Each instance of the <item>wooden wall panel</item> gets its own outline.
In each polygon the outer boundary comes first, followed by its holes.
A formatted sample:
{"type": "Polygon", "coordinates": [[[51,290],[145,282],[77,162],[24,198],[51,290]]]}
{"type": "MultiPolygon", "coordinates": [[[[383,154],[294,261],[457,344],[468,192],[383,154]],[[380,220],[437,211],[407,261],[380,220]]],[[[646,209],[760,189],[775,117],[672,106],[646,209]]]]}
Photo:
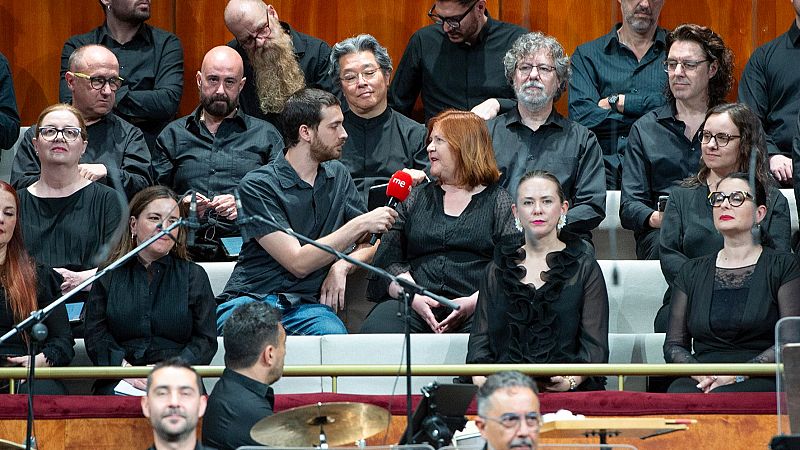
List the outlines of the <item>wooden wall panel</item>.
{"type": "MultiPolygon", "coordinates": [[[[35,3],[38,13],[31,13],[30,2],[5,0],[0,3],[0,16],[3,22],[0,37],[0,50],[10,61],[23,123],[30,124],[44,107],[56,101],[61,47],[70,35],[88,31],[102,22],[103,14],[96,0],[76,0],[65,8],[63,0],[40,0],[35,3]]],[[[372,33],[387,47],[395,63],[399,61],[408,39],[415,30],[430,23],[425,14],[430,7],[432,0],[349,0],[345,3],[334,0],[275,0],[273,3],[281,18],[300,31],[316,36],[331,44],[343,38],[364,32],[372,33]]],[[[706,24],[720,33],[736,54],[737,78],[754,47],[786,31],[794,13],[790,0],[695,0],[690,2],[666,1],[662,15],[662,25],[670,28],[685,21],[706,24]]],[[[555,35],[571,54],[577,45],[606,33],[620,17],[617,0],[488,0],[488,8],[494,17],[555,35]]],[[[215,45],[223,44],[231,38],[222,21],[225,0],[153,0],[151,24],[174,32],[182,39],[186,61],[186,83],[180,113],[185,115],[198,104],[194,76],[206,51],[215,45]]]]}

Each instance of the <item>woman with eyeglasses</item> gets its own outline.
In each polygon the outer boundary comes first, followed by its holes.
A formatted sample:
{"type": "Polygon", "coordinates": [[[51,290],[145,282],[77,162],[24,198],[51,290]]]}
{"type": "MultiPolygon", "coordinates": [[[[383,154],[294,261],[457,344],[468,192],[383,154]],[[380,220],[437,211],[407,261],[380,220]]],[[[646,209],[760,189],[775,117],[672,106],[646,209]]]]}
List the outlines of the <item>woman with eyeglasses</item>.
{"type": "MultiPolygon", "coordinates": [[[[759,118],[744,104],[723,104],[709,110],[700,137],[702,144],[702,154],[697,175],[686,179],[672,191],[664,215],[660,237],[660,259],[662,271],[668,284],[672,285],[677,274],[683,264],[690,259],[715,253],[723,247],[723,237],[715,228],[712,218],[712,208],[708,202],[708,196],[718,181],[733,172],[754,172],[757,179],[767,190],[766,214],[757,226],[771,238],[769,245],[778,250],[788,251],[790,247],[790,219],[788,202],[778,188],[769,171],[765,136],[759,118]]],[[[670,290],[664,297],[664,304],[657,314],[654,327],[656,332],[666,331],[669,314],[670,290]]]]}
{"type": "MultiPolygon", "coordinates": [[[[41,175],[37,181],[19,192],[21,223],[23,227],[26,248],[37,261],[55,269],[63,277],[60,287],[62,293],[69,292],[95,273],[98,263],[106,258],[110,246],[120,223],[124,199],[114,190],[97,182],[91,181],[81,176],[78,164],[88,142],[85,122],[80,112],[70,105],[56,104],[47,108],[41,113],[35,126],[34,147],[41,163],[41,175]]],[[[87,293],[81,292],[71,299],[71,303],[85,300],[87,293]]],[[[88,286],[82,290],[88,291],[88,286]]]]}
{"type": "MultiPolygon", "coordinates": [[[[668,34],[666,42],[667,59],[663,63],[668,76],[666,91],[667,104],[644,115],[632,125],[623,162],[620,214],[621,224],[626,229],[633,230],[636,242],[637,259],[659,259],[659,231],[662,227],[663,208],[664,202],[659,199],[670,194],[679,181],[697,172],[700,155],[700,131],[708,109],[723,103],[732,85],[733,55],[720,36],[708,28],[684,23],[668,34]]],[[[626,111],[637,106],[625,103],[626,111]]]]}
{"type": "MultiPolygon", "coordinates": [[[[125,263],[94,283],[87,303],[86,324],[86,348],[92,362],[98,366],[137,366],[154,364],[172,357],[180,357],[192,365],[208,365],[217,350],[215,302],[207,274],[201,266],[188,260],[185,231],[180,227],[155,241],[125,263]]],[[[186,215],[185,207],[169,187],[153,186],[136,193],[130,204],[129,228],[123,235],[105,264],[110,264],[159,232],[186,215]]],[[[112,395],[120,380],[98,380],[93,387],[96,394],[112,395]]],[[[125,379],[125,387],[146,390],[146,379],[125,379]]]]}
{"type": "MultiPolygon", "coordinates": [[[[791,253],[774,250],[762,243],[767,232],[758,228],[768,213],[768,202],[766,190],[758,178],[750,186],[748,173],[734,172],[714,183],[707,200],[712,209],[714,227],[723,237],[723,248],[708,255],[689,260],[679,271],[673,282],[669,322],[664,347],[664,358],[669,363],[775,363],[774,328],[778,320],[784,317],[800,315],[800,267],[791,253]]],[[[708,375],[678,378],[669,387],[669,392],[689,393],[775,391],[775,377],[724,376],[708,375]]]]}

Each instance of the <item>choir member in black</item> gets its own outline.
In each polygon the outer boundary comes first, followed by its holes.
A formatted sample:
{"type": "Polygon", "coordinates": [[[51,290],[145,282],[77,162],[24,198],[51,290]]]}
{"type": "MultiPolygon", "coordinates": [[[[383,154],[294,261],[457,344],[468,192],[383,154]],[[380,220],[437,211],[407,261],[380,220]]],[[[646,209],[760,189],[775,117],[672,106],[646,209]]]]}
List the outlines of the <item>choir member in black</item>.
{"type": "Polygon", "coordinates": [[[19,133],[20,119],[17,107],[12,79],[8,61],[4,55],[0,52],[0,149],[4,149],[11,148],[18,138],[19,133]]]}
{"type": "MultiPolygon", "coordinates": [[[[176,228],[141,251],[137,255],[93,284],[86,312],[86,349],[93,363],[99,366],[124,366],[153,364],[171,357],[179,357],[194,365],[209,364],[217,349],[215,325],[215,302],[207,275],[203,268],[187,259],[186,231],[176,228]]],[[[168,187],[154,186],[139,192],[130,203],[129,233],[125,233],[109,258],[109,263],[119,258],[150,237],[179,219],[181,213],[176,195],[168,187]]],[[[118,380],[97,380],[94,389],[97,394],[112,394],[118,380]]],[[[145,390],[145,379],[125,379],[133,387],[145,390]]]]}
{"type": "MultiPolygon", "coordinates": [[[[690,259],[718,252],[723,247],[723,237],[716,231],[712,218],[712,208],[708,201],[708,195],[718,181],[733,172],[750,172],[751,159],[754,155],[756,164],[753,170],[762,185],[767,186],[768,194],[766,217],[758,225],[771,236],[774,249],[788,251],[790,247],[790,218],[788,202],[777,186],[769,172],[766,142],[758,117],[744,104],[723,104],[709,110],[700,133],[702,156],[697,175],[686,179],[672,191],[663,216],[660,238],[660,263],[667,283],[671,285],[683,264],[690,259]],[[754,148],[757,155],[750,154],[754,148]]],[[[664,304],[657,314],[654,327],[656,332],[666,332],[669,315],[669,300],[672,293],[668,289],[664,299],[664,304]]]]}
{"type": "MultiPolygon", "coordinates": [[[[469,342],[467,363],[545,364],[550,363],[607,363],[609,354],[608,339],[609,306],[604,278],[590,245],[562,227],[569,207],[558,179],[548,172],[534,171],[522,176],[512,208],[518,225],[524,230],[525,242],[521,248],[518,242],[504,242],[498,245],[495,259],[489,266],[480,284],[478,302],[469,342]]],[[[538,382],[544,391],[604,390],[605,378],[567,375],[540,378],[538,382]]],[[[482,383],[485,377],[476,377],[475,382],[482,383]]]]}
{"type": "MultiPolygon", "coordinates": [[[[41,164],[41,177],[28,187],[19,191],[21,219],[26,247],[30,253],[37,261],[55,269],[64,278],[59,288],[66,294],[95,273],[97,264],[106,257],[107,249],[112,243],[120,223],[124,200],[121,194],[106,186],[88,179],[81,175],[79,163],[88,143],[85,123],[81,113],[70,105],[56,104],[45,109],[40,115],[34,129],[32,142],[41,164]]],[[[72,298],[71,302],[83,301],[88,296],[84,291],[72,298]]]]}
{"type": "MultiPolygon", "coordinates": [[[[50,269],[35,263],[26,250],[23,241],[21,223],[18,227],[19,209],[19,201],[16,191],[6,182],[0,180],[0,288],[0,334],[5,334],[18,323],[27,318],[33,310],[44,308],[60,295],[58,275],[50,269]]],[[[36,367],[67,366],[74,356],[73,341],[68,322],[66,308],[62,305],[54,309],[44,323],[48,329],[47,338],[38,350],[34,360],[36,367]]],[[[28,366],[30,362],[27,347],[31,340],[30,334],[25,333],[22,337],[19,333],[0,346],[0,366],[28,366]]],[[[40,394],[66,394],[66,388],[59,380],[37,380],[35,391],[40,394]]]]}
{"type": "MultiPolygon", "coordinates": [[[[719,252],[693,259],[684,264],[674,281],[668,329],[664,345],[664,360],[669,363],[775,363],[774,329],[778,320],[784,317],[800,315],[800,304],[796,301],[800,293],[800,267],[792,253],[777,251],[761,243],[770,240],[762,228],[760,233],[753,230],[767,215],[767,196],[764,187],[756,178],[754,191],[748,181],[748,174],[739,172],[729,175],[718,182],[709,196],[715,227],[723,237],[724,245],[719,252]]],[[[710,375],[679,378],[670,385],[669,392],[742,392],[775,390],[775,377],[751,378],[744,376],[710,375]]]]}
{"type": "MultiPolygon", "coordinates": [[[[478,285],[484,268],[491,260],[496,245],[504,238],[513,238],[520,242],[522,238],[514,226],[510,195],[498,185],[499,175],[490,138],[484,121],[472,112],[446,110],[435,117],[428,123],[429,137],[428,154],[431,165],[431,174],[438,180],[413,188],[411,194],[398,208],[399,217],[392,229],[384,235],[374,260],[376,265],[399,277],[410,279],[435,293],[451,299],[462,307],[458,310],[452,310],[425,296],[415,295],[412,301],[411,332],[469,332],[478,296],[478,285]]],[[[382,301],[371,311],[360,332],[373,333],[404,332],[404,319],[396,313],[404,308],[398,298],[401,289],[394,283],[388,286],[380,280],[372,280],[368,290],[370,299],[382,301]]]]}

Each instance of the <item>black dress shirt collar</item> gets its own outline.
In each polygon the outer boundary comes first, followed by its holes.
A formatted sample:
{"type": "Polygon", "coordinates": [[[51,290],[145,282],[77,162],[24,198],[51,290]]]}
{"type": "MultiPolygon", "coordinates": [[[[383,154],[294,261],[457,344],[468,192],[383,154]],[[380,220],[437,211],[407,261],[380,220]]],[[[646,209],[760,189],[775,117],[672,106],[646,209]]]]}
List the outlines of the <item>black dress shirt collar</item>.
{"type": "Polygon", "coordinates": [[[798,28],[797,21],[793,20],[791,25],[787,33],[788,40],[787,44],[787,48],[793,48],[800,47],[800,28],[798,28]]]}
{"type": "MultiPolygon", "coordinates": [[[[274,161],[276,173],[277,173],[281,187],[287,189],[296,186],[303,188],[312,188],[310,185],[300,178],[296,171],[286,159],[285,156],[286,149],[278,155],[274,161]]],[[[326,170],[324,163],[320,163],[318,166],[317,178],[323,176],[330,179],[334,177],[334,173],[326,170]]]]}
{"type": "MultiPolygon", "coordinates": [[[[619,23],[613,26],[611,32],[604,37],[605,41],[604,46],[605,53],[610,54],[617,48],[621,46],[618,36],[618,31],[623,24],[619,23]]],[[[661,27],[657,27],[654,39],[654,45],[664,49],[666,45],[666,37],[667,31],[661,27]]]]}
{"type": "Polygon", "coordinates": [[[371,128],[383,125],[386,122],[392,117],[392,109],[387,106],[383,112],[377,116],[370,118],[366,118],[356,115],[352,110],[345,113],[346,118],[345,122],[350,125],[362,128],[371,128]]]}
{"type": "MultiPolygon", "coordinates": [[[[551,127],[565,128],[568,124],[567,120],[557,112],[555,108],[552,108],[550,114],[541,127],[551,127]]],[[[505,123],[504,124],[507,128],[511,128],[512,125],[517,124],[524,126],[528,126],[523,123],[519,110],[519,106],[514,108],[507,113],[500,116],[505,123]]]]}
{"type": "Polygon", "coordinates": [[[272,406],[274,403],[274,394],[272,388],[267,384],[263,383],[239,373],[231,369],[226,368],[223,372],[223,377],[227,378],[239,384],[248,390],[251,391],[260,397],[267,399],[272,406]]]}
{"type": "MultiPolygon", "coordinates": [[[[132,42],[138,39],[142,40],[149,46],[153,46],[153,37],[148,25],[142,22],[137,32],[134,36],[131,41],[132,42]]],[[[110,31],[106,22],[100,27],[98,28],[98,32],[99,42],[105,42],[105,39],[109,39],[118,44],[119,44],[110,32],[110,31]]]]}
{"type": "MultiPolygon", "coordinates": [[[[191,132],[197,133],[200,128],[200,124],[203,123],[200,118],[202,114],[202,106],[198,106],[187,119],[185,126],[191,132]]],[[[243,112],[241,107],[237,107],[236,113],[232,117],[227,117],[222,121],[231,121],[240,126],[242,130],[247,130],[247,123],[245,119],[245,113],[243,112]]]]}
{"type": "Polygon", "coordinates": [[[307,46],[305,40],[296,32],[292,29],[290,25],[286,22],[281,21],[280,24],[284,31],[290,35],[295,55],[300,58],[305,54],[307,46]]]}

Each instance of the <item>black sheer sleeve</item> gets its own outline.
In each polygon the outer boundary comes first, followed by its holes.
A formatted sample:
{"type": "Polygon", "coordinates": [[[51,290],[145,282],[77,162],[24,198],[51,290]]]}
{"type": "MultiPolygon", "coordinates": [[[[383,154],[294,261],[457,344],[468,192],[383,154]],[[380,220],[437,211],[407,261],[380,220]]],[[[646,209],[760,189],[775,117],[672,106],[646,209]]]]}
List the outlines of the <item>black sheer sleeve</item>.
{"type": "Polygon", "coordinates": [[[470,335],[468,343],[468,352],[466,358],[466,364],[473,364],[492,363],[496,362],[496,356],[493,352],[490,345],[489,324],[489,312],[492,301],[495,299],[506,300],[500,291],[497,278],[495,274],[497,268],[494,264],[490,264],[479,284],[479,294],[475,312],[473,318],[470,335]]]}
{"type": "Polygon", "coordinates": [[[676,279],[677,283],[672,292],[670,303],[670,315],[667,332],[663,348],[664,358],[667,363],[696,363],[697,361],[691,353],[691,347],[692,337],[688,329],[688,297],[679,279],[686,269],[684,268],[676,279]]]}
{"type": "MultiPolygon", "coordinates": [[[[72,336],[66,307],[62,304],[53,310],[45,322],[49,333],[41,351],[51,366],[67,366],[74,357],[74,341],[72,336]]],[[[41,266],[37,268],[38,286],[38,303],[40,308],[47,306],[60,296],[60,286],[58,274],[51,269],[41,266]]]]}
{"type": "Polygon", "coordinates": [[[581,328],[579,340],[580,345],[578,359],[591,363],[607,363],[609,355],[608,334],[609,309],[608,298],[605,282],[600,266],[596,261],[593,261],[584,284],[582,317],[581,318],[581,328]]]}
{"type": "MultiPolygon", "coordinates": [[[[796,316],[800,316],[800,303],[798,299],[800,295],[800,270],[796,261],[792,259],[791,264],[786,269],[783,275],[783,280],[790,280],[781,284],[777,297],[779,314],[780,318],[796,316]]],[[[775,363],[775,347],[774,345],[747,362],[756,363],[775,363]]],[[[791,331],[797,333],[796,329],[791,331]]],[[[798,336],[793,337],[798,338],[798,336]]]]}
{"type": "Polygon", "coordinates": [[[192,316],[192,335],[191,339],[179,356],[193,365],[205,365],[210,363],[217,350],[216,315],[216,304],[207,274],[201,266],[189,262],[189,306],[192,316]]]}

